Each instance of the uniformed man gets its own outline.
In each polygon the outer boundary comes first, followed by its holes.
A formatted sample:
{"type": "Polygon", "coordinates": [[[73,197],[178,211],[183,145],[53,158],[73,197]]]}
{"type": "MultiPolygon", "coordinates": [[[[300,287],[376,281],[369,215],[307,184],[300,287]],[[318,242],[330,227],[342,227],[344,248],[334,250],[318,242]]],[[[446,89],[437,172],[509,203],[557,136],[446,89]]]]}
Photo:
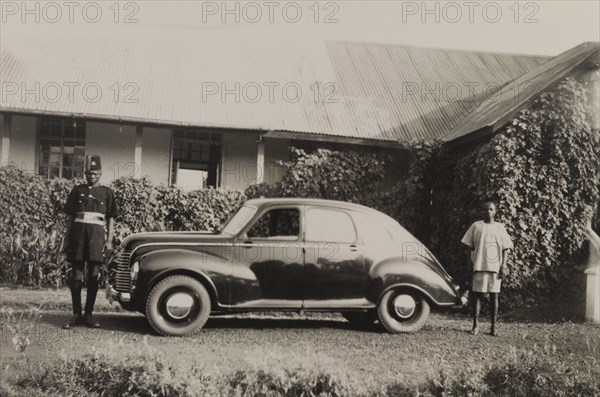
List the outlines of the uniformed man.
{"type": "Polygon", "coordinates": [[[99,328],[100,324],[92,317],[93,310],[99,286],[99,274],[103,261],[104,252],[111,249],[114,230],[114,218],[119,214],[112,189],[99,184],[101,173],[101,160],[99,155],[87,155],[85,165],[85,175],[87,183],[76,186],[70,193],[63,210],[68,216],[66,235],[66,256],[72,266],[69,281],[73,307],[73,316],[70,322],[64,324],[63,328],[68,329],[77,325],[84,325],[94,328],[99,328]],[[84,317],[81,312],[81,293],[83,286],[84,267],[87,262],[87,294],[84,317]]]}

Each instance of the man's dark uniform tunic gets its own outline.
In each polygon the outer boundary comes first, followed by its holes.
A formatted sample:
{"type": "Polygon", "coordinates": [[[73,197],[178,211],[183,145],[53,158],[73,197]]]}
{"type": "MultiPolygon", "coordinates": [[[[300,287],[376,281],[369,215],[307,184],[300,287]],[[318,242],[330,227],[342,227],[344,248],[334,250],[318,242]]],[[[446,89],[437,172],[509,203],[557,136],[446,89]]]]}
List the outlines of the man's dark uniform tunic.
{"type": "Polygon", "coordinates": [[[103,248],[105,241],[105,231],[104,227],[105,219],[117,217],[118,213],[113,192],[110,188],[103,186],[92,187],[86,184],[75,186],[71,192],[64,207],[64,212],[69,215],[75,217],[68,236],[66,253],[68,262],[86,261],[91,262],[103,262],[103,248]]]}

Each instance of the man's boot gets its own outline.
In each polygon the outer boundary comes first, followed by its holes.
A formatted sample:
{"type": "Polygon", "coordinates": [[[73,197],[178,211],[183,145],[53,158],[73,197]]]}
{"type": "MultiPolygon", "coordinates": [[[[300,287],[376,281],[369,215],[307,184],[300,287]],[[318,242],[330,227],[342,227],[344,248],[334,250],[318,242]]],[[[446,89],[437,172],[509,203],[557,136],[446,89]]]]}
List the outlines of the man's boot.
{"type": "Polygon", "coordinates": [[[92,314],[99,286],[98,283],[98,278],[95,274],[89,278],[87,284],[87,292],[85,310],[84,320],[87,327],[94,328],[100,328],[100,324],[93,318],[92,314]]]}
{"type": "Polygon", "coordinates": [[[84,319],[80,312],[79,314],[73,314],[72,318],[71,319],[68,323],[63,324],[62,328],[65,329],[71,329],[71,328],[76,326],[83,325],[84,323],[84,319]]]}
{"type": "Polygon", "coordinates": [[[72,300],[73,310],[73,315],[71,319],[68,323],[63,324],[62,329],[70,329],[73,327],[84,324],[84,320],[81,314],[82,309],[81,304],[81,291],[84,283],[80,280],[70,280],[70,288],[72,300]]]}
{"type": "Polygon", "coordinates": [[[85,325],[90,328],[99,328],[102,326],[93,318],[92,313],[86,313],[83,318],[85,325]]]}

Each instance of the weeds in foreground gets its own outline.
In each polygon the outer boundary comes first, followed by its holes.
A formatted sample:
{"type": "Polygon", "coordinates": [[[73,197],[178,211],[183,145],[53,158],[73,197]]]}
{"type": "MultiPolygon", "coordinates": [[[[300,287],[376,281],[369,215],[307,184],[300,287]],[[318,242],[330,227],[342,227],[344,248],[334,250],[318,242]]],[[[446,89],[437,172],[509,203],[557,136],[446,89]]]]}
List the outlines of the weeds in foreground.
{"type": "Polygon", "coordinates": [[[27,353],[27,347],[31,344],[30,337],[39,323],[43,315],[43,305],[36,308],[31,308],[22,312],[17,316],[11,308],[4,307],[0,308],[0,313],[2,313],[2,323],[12,335],[11,341],[15,350],[19,355],[20,359],[24,362],[30,377],[36,383],[38,387],[41,386],[37,382],[36,374],[32,367],[31,361],[27,353]]]}
{"type": "Polygon", "coordinates": [[[2,385],[0,395],[11,397],[30,395],[131,396],[263,396],[309,397],[314,396],[339,397],[343,396],[374,397],[394,396],[399,397],[417,396],[426,397],[474,397],[517,396],[560,397],[575,396],[590,397],[600,395],[600,386],[596,378],[599,371],[597,360],[584,358],[589,365],[584,371],[571,371],[553,345],[538,346],[528,350],[514,350],[503,362],[486,367],[474,365],[452,371],[433,373],[427,381],[418,383],[405,379],[385,385],[369,384],[368,388],[359,391],[347,380],[322,370],[293,368],[275,372],[262,369],[252,368],[225,373],[215,373],[204,367],[185,363],[168,364],[144,338],[143,346],[139,351],[124,355],[122,342],[110,342],[102,346],[92,346],[92,352],[79,359],[64,358],[38,374],[35,378],[20,379],[13,385],[2,385]]]}

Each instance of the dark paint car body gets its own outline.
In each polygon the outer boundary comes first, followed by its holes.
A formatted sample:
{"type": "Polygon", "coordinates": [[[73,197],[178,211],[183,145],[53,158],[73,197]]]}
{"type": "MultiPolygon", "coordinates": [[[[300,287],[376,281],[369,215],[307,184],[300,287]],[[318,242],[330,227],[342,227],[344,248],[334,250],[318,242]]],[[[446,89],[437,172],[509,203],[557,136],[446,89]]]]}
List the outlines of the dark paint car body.
{"type": "MultiPolygon", "coordinates": [[[[314,199],[256,199],[247,201],[219,234],[203,232],[158,232],[134,234],[124,239],[119,252],[108,267],[114,270],[107,292],[111,299],[118,300],[125,309],[147,313],[150,293],[158,283],[172,276],[186,276],[198,281],[210,296],[210,310],[212,314],[267,310],[359,312],[374,313],[386,292],[392,290],[410,291],[411,295],[435,307],[461,305],[457,287],[452,284],[452,279],[428,249],[390,217],[364,206],[344,202],[314,199]],[[297,236],[248,237],[249,231],[258,220],[272,210],[289,210],[298,214],[297,236]],[[328,218],[343,221],[339,226],[346,226],[343,241],[324,241],[309,238],[330,226],[318,222],[328,218]],[[138,270],[132,277],[131,266],[138,270]]],[[[161,334],[173,334],[168,331],[156,329],[161,334]]]]}

